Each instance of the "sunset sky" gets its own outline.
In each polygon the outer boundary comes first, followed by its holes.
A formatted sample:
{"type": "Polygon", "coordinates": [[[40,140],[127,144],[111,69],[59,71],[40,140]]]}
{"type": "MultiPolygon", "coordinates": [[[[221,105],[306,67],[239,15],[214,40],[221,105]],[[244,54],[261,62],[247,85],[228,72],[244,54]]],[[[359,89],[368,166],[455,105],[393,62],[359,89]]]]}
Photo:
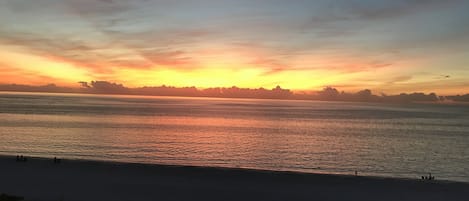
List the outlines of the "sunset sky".
{"type": "Polygon", "coordinates": [[[233,86],[255,88],[262,87],[271,88],[277,85],[294,90],[317,90],[329,85],[349,92],[367,88],[377,93],[422,92],[435,92],[443,94],[469,93],[469,1],[455,0],[295,0],[131,0],[0,0],[0,83],[7,84],[11,83],[37,85],[52,83],[65,86],[78,86],[77,81],[103,80],[121,83],[129,87],[169,85],[175,86],[220,87],[233,86]]]}

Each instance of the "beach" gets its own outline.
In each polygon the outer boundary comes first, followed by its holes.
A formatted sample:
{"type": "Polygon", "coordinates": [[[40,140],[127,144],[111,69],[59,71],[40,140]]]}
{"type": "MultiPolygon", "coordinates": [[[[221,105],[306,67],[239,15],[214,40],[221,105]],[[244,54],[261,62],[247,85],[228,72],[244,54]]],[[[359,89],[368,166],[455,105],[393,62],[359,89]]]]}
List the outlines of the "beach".
{"type": "Polygon", "coordinates": [[[61,163],[54,163],[53,158],[30,158],[25,162],[17,162],[15,156],[1,156],[0,161],[0,193],[24,197],[27,200],[62,200],[71,201],[88,200],[112,201],[127,200],[276,200],[467,200],[469,183],[444,181],[427,181],[416,179],[403,179],[357,176],[317,174],[244,169],[159,165],[62,159],[61,163]]]}

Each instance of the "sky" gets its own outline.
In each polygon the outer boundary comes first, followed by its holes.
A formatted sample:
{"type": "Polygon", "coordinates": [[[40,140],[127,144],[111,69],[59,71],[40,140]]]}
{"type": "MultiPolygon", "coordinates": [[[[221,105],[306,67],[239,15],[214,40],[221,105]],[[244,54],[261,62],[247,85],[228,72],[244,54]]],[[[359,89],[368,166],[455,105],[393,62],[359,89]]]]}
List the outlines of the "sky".
{"type": "Polygon", "coordinates": [[[297,91],[320,90],[327,85],[351,92],[371,88],[375,93],[434,92],[443,95],[469,93],[469,1],[459,0],[246,0],[15,0],[0,0],[0,83],[38,85],[53,83],[65,86],[77,86],[79,81],[103,80],[120,83],[130,87],[170,85],[177,87],[194,86],[202,88],[234,86],[252,88],[280,86],[297,91]]]}

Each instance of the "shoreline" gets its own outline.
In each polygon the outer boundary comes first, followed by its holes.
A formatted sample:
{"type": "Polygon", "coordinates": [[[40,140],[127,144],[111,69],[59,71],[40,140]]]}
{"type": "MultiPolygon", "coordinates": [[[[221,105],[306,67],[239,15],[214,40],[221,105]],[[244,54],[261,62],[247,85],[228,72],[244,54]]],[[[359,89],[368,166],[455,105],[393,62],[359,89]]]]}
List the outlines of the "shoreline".
{"type": "MultiPolygon", "coordinates": [[[[72,162],[98,164],[133,166],[145,166],[157,168],[185,168],[202,169],[215,170],[238,171],[268,173],[284,174],[305,175],[323,175],[345,177],[359,177],[379,179],[392,179],[399,180],[422,181],[419,176],[428,176],[428,173],[422,173],[422,175],[411,177],[376,174],[357,171],[358,175],[354,175],[353,169],[348,173],[344,172],[318,171],[306,171],[286,169],[265,169],[253,167],[241,167],[219,166],[208,166],[185,164],[154,163],[112,160],[98,159],[78,158],[60,158],[68,163],[72,162]]],[[[427,182],[450,183],[458,183],[469,184],[469,181],[457,180],[443,179],[436,175],[436,179],[427,182]]],[[[28,159],[33,159],[36,161],[53,161],[53,157],[41,156],[33,156],[27,155],[28,159]]],[[[9,158],[10,160],[16,156],[4,154],[0,154],[0,161],[9,158]]],[[[312,168],[310,169],[323,170],[320,168],[312,168]]],[[[434,177],[435,174],[431,173],[434,177]]]]}
{"type": "Polygon", "coordinates": [[[62,159],[61,164],[55,164],[51,158],[28,157],[28,162],[17,162],[14,156],[2,156],[0,158],[0,193],[24,197],[28,200],[311,200],[315,199],[324,200],[465,200],[469,190],[469,183],[443,180],[428,181],[415,179],[346,175],[307,173],[287,171],[277,171],[235,168],[170,165],[166,165],[73,159],[74,160],[62,159]]]}
{"type": "MultiPolygon", "coordinates": [[[[359,173],[364,173],[358,171],[358,175],[342,173],[334,173],[312,172],[305,171],[285,170],[280,170],[262,169],[246,167],[235,167],[213,166],[184,165],[176,164],[153,163],[135,162],[130,162],[111,160],[88,159],[72,158],[59,158],[63,161],[66,161],[66,163],[73,163],[95,165],[109,165],[114,166],[118,165],[125,166],[130,166],[156,168],[167,169],[165,168],[183,169],[185,168],[190,169],[194,169],[210,171],[234,171],[249,172],[265,174],[280,174],[306,176],[310,175],[323,176],[343,177],[346,178],[350,177],[353,178],[359,177],[363,178],[378,179],[384,179],[408,181],[421,181],[425,182],[448,183],[456,183],[469,184],[469,182],[453,180],[442,179],[436,178],[435,180],[429,181],[422,180],[417,177],[413,178],[407,177],[399,177],[375,175],[361,174],[359,173]]],[[[38,161],[45,162],[53,162],[53,158],[49,158],[40,156],[27,156],[28,160],[38,161]]],[[[7,159],[15,159],[16,156],[6,155],[0,154],[0,161],[7,159]]],[[[429,176],[425,174],[424,176],[429,176]]]]}

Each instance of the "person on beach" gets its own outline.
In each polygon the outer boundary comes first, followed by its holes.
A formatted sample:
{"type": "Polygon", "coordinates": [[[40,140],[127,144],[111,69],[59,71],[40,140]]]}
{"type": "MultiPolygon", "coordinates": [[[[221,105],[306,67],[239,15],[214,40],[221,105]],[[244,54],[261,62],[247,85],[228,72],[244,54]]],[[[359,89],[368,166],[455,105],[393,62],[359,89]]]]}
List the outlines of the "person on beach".
{"type": "Polygon", "coordinates": [[[26,162],[27,159],[25,159],[27,158],[22,155],[17,155],[16,160],[18,162],[26,162]]]}
{"type": "Polygon", "coordinates": [[[61,163],[61,159],[60,159],[56,157],[54,157],[54,163],[57,164],[61,163]]]}
{"type": "Polygon", "coordinates": [[[428,179],[430,180],[434,180],[434,176],[430,175],[432,174],[430,172],[429,175],[428,179]]]}

